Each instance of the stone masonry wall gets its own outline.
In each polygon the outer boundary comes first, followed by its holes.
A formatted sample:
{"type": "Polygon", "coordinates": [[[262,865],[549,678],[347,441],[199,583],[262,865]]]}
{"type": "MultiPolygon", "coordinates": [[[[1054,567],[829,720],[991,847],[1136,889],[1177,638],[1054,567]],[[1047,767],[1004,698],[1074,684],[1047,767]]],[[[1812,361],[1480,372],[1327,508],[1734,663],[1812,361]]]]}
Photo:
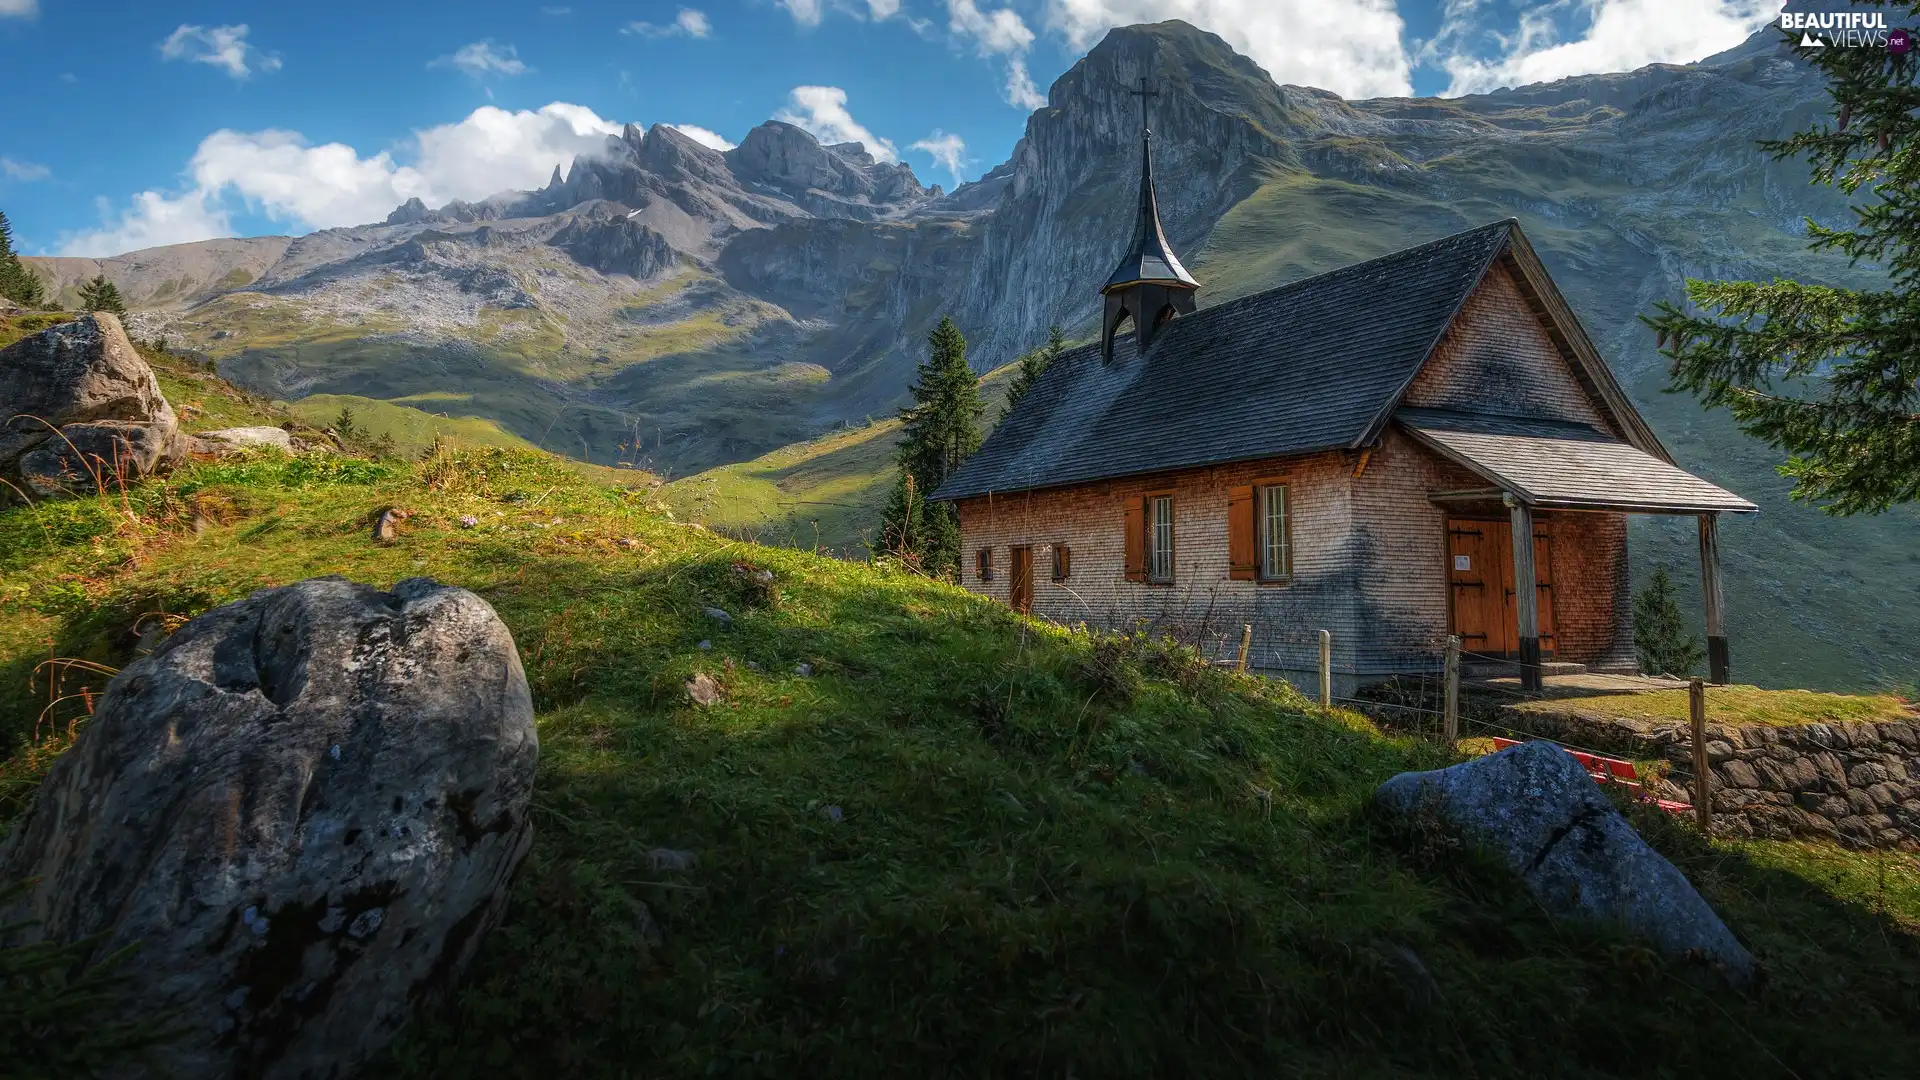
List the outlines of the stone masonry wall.
{"type": "MultiPolygon", "coordinates": [[[[1779,839],[1809,837],[1830,839],[1851,847],[1920,849],[1920,717],[1909,720],[1775,726],[1706,724],[1713,830],[1717,835],[1779,839]]],[[[1689,725],[1682,721],[1621,718],[1580,712],[1575,701],[1506,709],[1503,723],[1531,734],[1605,752],[1661,757],[1673,765],[1675,789],[1666,796],[1690,802],[1692,753],[1689,725]]]]}

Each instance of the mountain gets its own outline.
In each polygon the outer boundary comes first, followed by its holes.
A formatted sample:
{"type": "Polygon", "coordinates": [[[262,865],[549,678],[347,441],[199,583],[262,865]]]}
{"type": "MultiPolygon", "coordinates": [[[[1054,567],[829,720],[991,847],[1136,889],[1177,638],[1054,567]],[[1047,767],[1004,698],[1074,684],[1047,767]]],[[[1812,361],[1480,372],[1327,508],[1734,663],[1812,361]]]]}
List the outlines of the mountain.
{"type": "MultiPolygon", "coordinates": [[[[1179,21],[1116,29],[1055,83],[1006,163],[952,192],[922,187],[905,166],[877,161],[856,145],[824,146],[790,124],[768,123],[722,154],[662,126],[629,129],[540,189],[433,209],[409,202],[382,223],[286,240],[216,241],[118,257],[139,280],[130,298],[154,310],[140,325],[210,354],[228,377],[273,396],[355,395],[489,419],[527,440],[604,463],[626,461],[676,475],[747,460],[898,405],[927,328],[943,313],[960,322],[982,371],[1040,340],[1050,322],[1090,334],[1101,281],[1131,233],[1139,129],[1138,78],[1151,74],[1162,215],[1209,305],[1504,216],[1517,216],[1604,353],[1685,466],[1758,500],[1767,512],[1724,531],[1737,674],[1744,678],[1840,685],[1916,679],[1909,643],[1920,633],[1920,559],[1912,550],[1913,513],[1839,522],[1787,501],[1770,452],[1686,399],[1662,394],[1663,366],[1636,314],[1679,292],[1687,276],[1863,281],[1873,274],[1806,251],[1802,220],[1848,221],[1842,199],[1808,183],[1803,165],[1766,159],[1754,143],[1801,127],[1824,111],[1824,85],[1770,30],[1697,65],[1657,65],[1462,98],[1347,101],[1317,89],[1279,84],[1216,37],[1179,21]]],[[[1640,562],[1690,573],[1688,522],[1641,521],[1635,528],[1640,562]]],[[[829,484],[840,501],[869,506],[883,480],[870,474],[857,491],[829,484]]],[[[832,465],[810,457],[817,481],[832,465]]]]}

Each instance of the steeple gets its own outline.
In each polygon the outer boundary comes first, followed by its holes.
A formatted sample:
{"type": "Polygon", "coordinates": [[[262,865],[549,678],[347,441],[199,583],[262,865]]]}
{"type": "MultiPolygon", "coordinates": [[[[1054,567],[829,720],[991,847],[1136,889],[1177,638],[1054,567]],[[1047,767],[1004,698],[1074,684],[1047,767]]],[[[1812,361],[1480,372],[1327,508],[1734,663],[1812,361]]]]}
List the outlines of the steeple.
{"type": "Polygon", "coordinates": [[[1121,323],[1131,318],[1135,327],[1138,347],[1144,351],[1163,324],[1176,315],[1194,312],[1197,282],[1185,269],[1167,240],[1157,212],[1157,200],[1153,181],[1151,134],[1147,113],[1148,99],[1158,94],[1143,76],[1140,89],[1128,91],[1142,101],[1142,159],[1139,201],[1133,238],[1127,250],[1101,290],[1105,297],[1101,345],[1104,359],[1111,361],[1114,336],[1121,323]]]}

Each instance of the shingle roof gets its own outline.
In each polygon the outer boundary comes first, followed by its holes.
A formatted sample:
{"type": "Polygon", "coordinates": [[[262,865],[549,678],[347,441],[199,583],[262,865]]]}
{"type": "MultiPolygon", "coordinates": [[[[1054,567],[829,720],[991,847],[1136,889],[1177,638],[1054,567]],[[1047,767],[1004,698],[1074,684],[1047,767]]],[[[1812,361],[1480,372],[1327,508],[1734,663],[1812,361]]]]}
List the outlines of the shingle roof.
{"type": "Polygon", "coordinates": [[[1587,425],[1531,418],[1462,413],[1445,410],[1404,408],[1396,411],[1393,419],[1414,438],[1533,505],[1556,508],[1688,513],[1704,511],[1754,512],[1754,504],[1587,425]]]}
{"type": "Polygon", "coordinates": [[[1516,226],[1510,219],[1178,317],[1164,327],[1143,357],[1123,338],[1112,363],[1102,364],[1097,344],[1074,349],[1056,361],[975,454],[932,496],[947,499],[1092,481],[1155,471],[1353,446],[1368,437],[1419,368],[1516,226]]]}

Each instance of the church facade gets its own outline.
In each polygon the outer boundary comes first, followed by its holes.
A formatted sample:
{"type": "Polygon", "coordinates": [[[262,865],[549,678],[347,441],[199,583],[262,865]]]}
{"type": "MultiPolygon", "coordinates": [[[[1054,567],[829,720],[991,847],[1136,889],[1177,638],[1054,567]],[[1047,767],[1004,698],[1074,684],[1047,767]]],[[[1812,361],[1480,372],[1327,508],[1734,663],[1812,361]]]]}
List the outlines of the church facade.
{"type": "Polygon", "coordinates": [[[1450,634],[1470,657],[1514,666],[1533,689],[1550,663],[1621,672],[1635,671],[1626,515],[1684,514],[1698,518],[1713,679],[1727,682],[1729,661],[1719,597],[1717,527],[1720,514],[1754,512],[1754,504],[1678,468],[1614,379],[1514,221],[1502,221],[1217,306],[1198,307],[1198,285],[1168,245],[1156,211],[1149,135],[1144,136],[1141,193],[1133,242],[1105,286],[1101,340],[1063,354],[935,497],[957,507],[963,540],[962,584],[1038,617],[1110,628],[1145,627],[1230,655],[1252,625],[1251,667],[1306,683],[1317,672],[1320,630],[1330,631],[1339,686],[1438,669],[1450,634]]]}

